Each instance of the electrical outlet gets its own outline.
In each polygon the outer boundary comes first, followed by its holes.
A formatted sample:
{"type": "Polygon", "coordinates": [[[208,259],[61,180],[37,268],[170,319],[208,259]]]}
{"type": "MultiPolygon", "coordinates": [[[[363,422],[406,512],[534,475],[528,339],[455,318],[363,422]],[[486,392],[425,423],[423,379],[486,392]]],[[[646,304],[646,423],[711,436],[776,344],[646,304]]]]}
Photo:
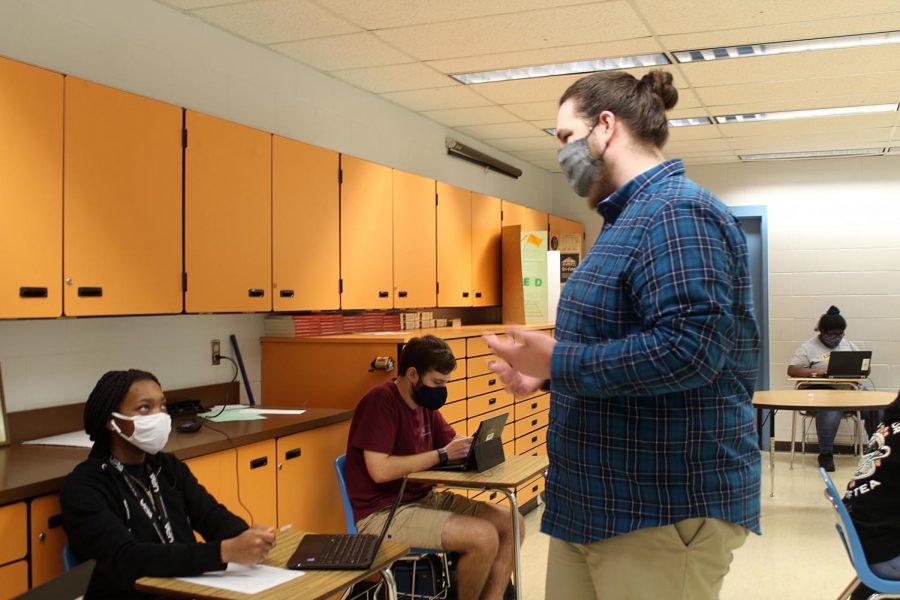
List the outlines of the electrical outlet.
{"type": "Polygon", "coordinates": [[[220,354],[220,340],[216,339],[211,340],[211,357],[212,365],[219,365],[221,361],[220,354]]]}

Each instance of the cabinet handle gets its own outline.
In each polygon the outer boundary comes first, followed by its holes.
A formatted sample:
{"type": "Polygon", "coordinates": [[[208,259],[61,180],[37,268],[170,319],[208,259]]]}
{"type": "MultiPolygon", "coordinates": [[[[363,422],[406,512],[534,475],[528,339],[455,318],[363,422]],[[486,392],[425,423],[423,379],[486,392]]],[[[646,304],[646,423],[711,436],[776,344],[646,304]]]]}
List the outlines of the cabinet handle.
{"type": "Polygon", "coordinates": [[[385,298],[389,297],[389,292],[387,291],[383,291],[383,290],[378,292],[378,297],[381,298],[385,298]]]}
{"type": "Polygon", "coordinates": [[[488,385],[491,386],[495,385],[496,383],[496,379],[494,378],[488,380],[488,385]]]}
{"type": "Polygon", "coordinates": [[[251,297],[263,297],[265,293],[263,289],[257,288],[250,288],[248,291],[248,296],[251,297]]]}
{"type": "Polygon", "coordinates": [[[482,297],[482,293],[480,292],[476,292],[475,295],[476,298],[480,298],[482,297]]]}
{"type": "Polygon", "coordinates": [[[293,298],[295,294],[294,295],[294,290],[290,289],[284,289],[280,291],[280,297],[287,298],[293,298]]]}
{"type": "Polygon", "coordinates": [[[489,496],[489,498],[490,500],[494,500],[497,496],[497,492],[492,492],[489,496]]]}
{"type": "Polygon", "coordinates": [[[538,440],[538,436],[534,436],[531,438],[531,442],[536,442],[538,440]]]}
{"type": "Polygon", "coordinates": [[[249,464],[251,470],[265,466],[268,464],[268,457],[264,457],[256,458],[257,459],[252,459],[249,464]]]}
{"type": "Polygon", "coordinates": [[[536,409],[538,407],[538,403],[536,402],[535,402],[531,404],[531,409],[536,409]]]}
{"type": "Polygon", "coordinates": [[[40,532],[37,537],[39,538],[37,539],[41,542],[45,541],[46,537],[46,535],[44,532],[40,532]]]}
{"type": "Polygon", "coordinates": [[[496,403],[496,398],[490,398],[488,402],[489,405],[492,405],[496,403]]]}
{"type": "Polygon", "coordinates": [[[537,492],[539,488],[539,486],[538,484],[534,484],[536,485],[532,486],[532,492],[537,492]]]}
{"type": "Polygon", "coordinates": [[[61,514],[57,514],[49,517],[48,516],[47,527],[51,529],[55,528],[62,527],[63,523],[61,514]]]}
{"type": "Polygon", "coordinates": [[[80,297],[102,297],[103,293],[102,287],[79,287],[76,294],[80,297]]]}
{"type": "Polygon", "coordinates": [[[538,424],[538,419],[534,419],[531,421],[531,425],[533,426],[538,424]]]}
{"type": "Polygon", "coordinates": [[[48,298],[48,287],[19,287],[19,296],[22,298],[48,298]]]}
{"type": "Polygon", "coordinates": [[[403,298],[407,297],[408,293],[407,291],[398,291],[398,296],[402,298],[403,298]]]}
{"type": "Polygon", "coordinates": [[[289,460],[300,457],[302,452],[301,448],[295,448],[285,452],[285,460],[289,460]]]}
{"type": "Polygon", "coordinates": [[[462,296],[465,298],[468,298],[470,294],[469,292],[462,292],[462,296]]]}

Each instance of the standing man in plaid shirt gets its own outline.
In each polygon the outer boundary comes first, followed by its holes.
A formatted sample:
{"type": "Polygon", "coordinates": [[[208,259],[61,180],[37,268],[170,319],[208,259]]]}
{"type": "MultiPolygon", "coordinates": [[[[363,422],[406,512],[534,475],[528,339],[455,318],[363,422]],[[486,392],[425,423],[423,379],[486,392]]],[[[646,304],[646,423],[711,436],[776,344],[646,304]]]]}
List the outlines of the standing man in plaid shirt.
{"type": "Polygon", "coordinates": [[[758,367],[759,334],[753,313],[746,238],[736,220],[715,196],[687,178],[680,160],[666,160],[661,150],[668,136],[665,111],[675,105],[678,95],[669,73],[655,69],[639,80],[624,72],[595,73],[576,81],[561,97],[557,125],[560,165],[571,186],[605,219],[601,235],[562,290],[554,339],[536,332],[516,331],[511,339],[485,338],[500,359],[492,366],[513,392],[524,393],[548,384],[552,394],[548,443],[550,466],[542,530],[550,536],[546,598],[622,600],[705,600],[717,598],[734,550],[744,543],[748,531],[759,532],[760,459],[751,400],[758,367]]]}

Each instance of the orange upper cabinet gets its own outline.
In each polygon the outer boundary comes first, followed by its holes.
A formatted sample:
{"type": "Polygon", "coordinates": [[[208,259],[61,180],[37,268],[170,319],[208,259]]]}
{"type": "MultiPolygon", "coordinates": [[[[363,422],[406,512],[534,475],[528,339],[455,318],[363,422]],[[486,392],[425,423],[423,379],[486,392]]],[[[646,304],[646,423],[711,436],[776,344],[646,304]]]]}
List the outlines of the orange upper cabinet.
{"type": "Polygon", "coordinates": [[[437,251],[438,307],[461,307],[473,305],[472,290],[472,213],[471,192],[442,182],[437,182],[438,203],[437,208],[437,251]]]}
{"type": "Polygon", "coordinates": [[[436,225],[435,180],[393,170],[393,238],[394,308],[436,307],[436,225]]]}
{"type": "Polygon", "coordinates": [[[501,304],[501,199],[476,193],[472,193],[471,198],[472,260],[473,306],[496,306],[501,304]]]}
{"type": "Polygon", "coordinates": [[[185,152],[185,268],[186,274],[185,311],[190,312],[241,312],[268,311],[272,310],[271,211],[271,134],[192,111],[185,111],[187,146],[185,152]]]}
{"type": "Polygon", "coordinates": [[[567,219],[550,214],[549,217],[549,236],[564,234],[577,234],[581,240],[581,253],[584,253],[584,224],[573,220],[567,219]]]}
{"type": "Polygon", "coordinates": [[[272,136],[272,188],[273,306],[275,311],[312,310],[337,310],[340,306],[340,249],[339,154],[334,152],[278,136],[272,136]]]}
{"type": "Polygon", "coordinates": [[[502,222],[502,226],[518,225],[522,226],[522,229],[528,231],[547,231],[548,227],[548,214],[549,213],[503,200],[502,205],[503,217],[502,222]]]}
{"type": "Polygon", "coordinates": [[[182,311],[182,108],[71,77],[65,78],[64,278],[64,313],[69,316],[177,313],[182,311]]]}
{"type": "Polygon", "coordinates": [[[63,75],[0,58],[0,318],[55,317],[62,312],[62,258],[63,104],[63,75]]]}
{"type": "Polygon", "coordinates": [[[387,309],[393,307],[392,194],[392,169],[363,160],[341,155],[342,180],[341,191],[341,276],[342,282],[341,309],[387,309]]]}

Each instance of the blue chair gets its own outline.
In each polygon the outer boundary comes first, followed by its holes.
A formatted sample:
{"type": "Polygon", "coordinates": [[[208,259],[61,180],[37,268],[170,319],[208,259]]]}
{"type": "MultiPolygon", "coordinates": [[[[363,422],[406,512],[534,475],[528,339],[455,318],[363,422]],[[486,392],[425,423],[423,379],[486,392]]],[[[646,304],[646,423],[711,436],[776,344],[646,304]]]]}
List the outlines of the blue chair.
{"type": "Polygon", "coordinates": [[[65,544],[62,550],[62,558],[64,570],[66,572],[68,572],[81,563],[75,556],[69,545],[65,544]]]}
{"type": "Polygon", "coordinates": [[[825,494],[836,513],[836,529],[857,575],[851,583],[844,591],[840,599],[848,598],[860,581],[869,588],[878,591],[869,596],[868,600],[873,600],[883,598],[900,598],[900,581],[883,579],[872,572],[865,557],[863,549],[854,525],[845,506],[842,501],[842,495],[837,489],[826,471],[822,468],[818,469],[826,485],[825,494]]]}
{"type": "MultiPolygon", "coordinates": [[[[413,563],[413,588],[409,594],[401,594],[402,597],[412,600],[442,600],[448,597],[450,582],[449,567],[446,552],[442,549],[429,549],[411,548],[409,554],[398,560],[413,563]],[[430,554],[437,555],[440,559],[444,574],[444,587],[434,595],[416,595],[415,590],[415,564],[425,556],[430,554]]],[[[342,454],[335,459],[334,466],[341,495],[347,529],[348,533],[358,533],[344,476],[344,471],[346,455],[342,454]]]]}

